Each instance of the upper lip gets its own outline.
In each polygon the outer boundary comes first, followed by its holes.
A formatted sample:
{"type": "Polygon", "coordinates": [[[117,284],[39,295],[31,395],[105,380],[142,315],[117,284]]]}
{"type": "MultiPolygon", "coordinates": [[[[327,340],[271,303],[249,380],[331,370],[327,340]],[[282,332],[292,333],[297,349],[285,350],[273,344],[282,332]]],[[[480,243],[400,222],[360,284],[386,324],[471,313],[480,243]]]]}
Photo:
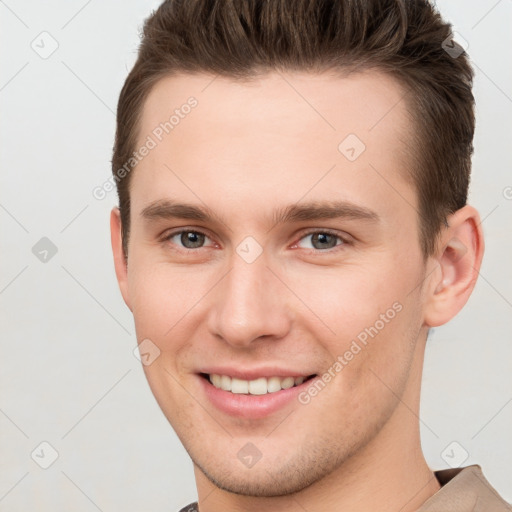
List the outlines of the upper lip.
{"type": "Polygon", "coordinates": [[[306,372],[274,366],[272,367],[269,366],[249,369],[249,368],[244,369],[229,367],[214,366],[201,368],[198,373],[223,375],[249,381],[264,377],[266,378],[275,377],[307,377],[316,373],[314,372],[306,372]]]}

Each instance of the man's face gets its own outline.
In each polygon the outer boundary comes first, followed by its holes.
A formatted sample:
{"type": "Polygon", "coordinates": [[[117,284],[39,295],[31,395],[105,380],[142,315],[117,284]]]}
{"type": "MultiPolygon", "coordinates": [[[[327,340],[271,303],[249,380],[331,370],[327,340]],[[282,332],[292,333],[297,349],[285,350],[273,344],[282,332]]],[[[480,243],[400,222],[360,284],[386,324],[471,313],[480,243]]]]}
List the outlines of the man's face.
{"type": "Polygon", "coordinates": [[[399,397],[416,397],[423,339],[422,282],[426,272],[419,245],[416,190],[404,177],[408,171],[407,144],[411,127],[402,98],[403,90],[389,77],[372,71],[344,77],[275,72],[248,84],[204,75],[183,75],[162,79],[148,96],[141,121],[140,145],[150,136],[158,143],[133,171],[131,186],[131,220],[125,297],[134,315],[138,342],[146,341],[158,357],[144,369],[153,393],[197,467],[221,488],[250,495],[278,495],[300,490],[358,456],[368,444],[378,439],[397,415],[399,397]],[[158,142],[155,129],[193,96],[198,101],[158,142]],[[211,214],[202,218],[184,215],[192,210],[169,208],[179,202],[211,214]],[[338,217],[314,209],[320,206],[338,206],[338,217]],[[316,376],[290,389],[287,377],[304,378],[316,376]],[[208,373],[221,375],[212,385],[207,378],[208,373]]]}

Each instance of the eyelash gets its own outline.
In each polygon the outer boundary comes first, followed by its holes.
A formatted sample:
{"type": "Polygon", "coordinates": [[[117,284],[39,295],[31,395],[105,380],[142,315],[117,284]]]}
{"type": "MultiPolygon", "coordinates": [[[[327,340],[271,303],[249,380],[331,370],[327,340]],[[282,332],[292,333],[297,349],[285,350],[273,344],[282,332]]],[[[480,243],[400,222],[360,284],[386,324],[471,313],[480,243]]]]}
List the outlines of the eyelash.
{"type": "MultiPolygon", "coordinates": [[[[331,248],[320,250],[322,249],[305,249],[309,252],[313,252],[318,254],[323,253],[331,253],[343,249],[344,246],[352,244],[351,240],[334,231],[327,229],[317,229],[315,230],[311,230],[303,234],[293,245],[294,248],[302,239],[314,234],[327,234],[335,237],[343,243],[337,244],[331,248]]],[[[195,233],[210,238],[208,234],[196,229],[181,229],[167,234],[163,237],[162,242],[168,242],[177,235],[180,235],[184,233],[195,233]]],[[[178,250],[184,252],[190,252],[205,248],[206,247],[200,247],[195,249],[191,249],[183,247],[179,247],[178,250]]]]}

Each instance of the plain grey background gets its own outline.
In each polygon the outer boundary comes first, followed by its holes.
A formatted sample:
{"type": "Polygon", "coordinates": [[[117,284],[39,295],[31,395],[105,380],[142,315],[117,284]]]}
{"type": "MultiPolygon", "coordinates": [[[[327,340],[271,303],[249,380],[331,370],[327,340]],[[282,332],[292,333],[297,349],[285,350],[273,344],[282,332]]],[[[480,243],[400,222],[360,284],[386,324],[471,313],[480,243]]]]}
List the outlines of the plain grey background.
{"type": "MultiPolygon", "coordinates": [[[[110,209],[118,202],[114,191],[101,201],[94,198],[91,191],[109,178],[117,100],[122,84],[135,59],[142,21],[160,2],[124,1],[17,2],[0,0],[1,67],[0,72],[1,131],[0,174],[1,269],[0,278],[1,341],[0,404],[0,510],[150,511],[174,511],[196,499],[192,464],[150,392],[140,364],[133,354],[136,343],[132,318],[118,291],[111,257],[108,222],[110,209]]],[[[470,202],[481,211],[487,247],[480,278],[471,300],[454,321],[434,331],[427,348],[420,417],[422,440],[428,463],[435,469],[448,468],[447,459],[463,465],[481,463],[485,475],[506,500],[512,501],[512,342],[512,172],[512,68],[510,64],[512,1],[437,1],[441,13],[454,24],[457,40],[466,42],[476,73],[477,126],[470,202]]]]}

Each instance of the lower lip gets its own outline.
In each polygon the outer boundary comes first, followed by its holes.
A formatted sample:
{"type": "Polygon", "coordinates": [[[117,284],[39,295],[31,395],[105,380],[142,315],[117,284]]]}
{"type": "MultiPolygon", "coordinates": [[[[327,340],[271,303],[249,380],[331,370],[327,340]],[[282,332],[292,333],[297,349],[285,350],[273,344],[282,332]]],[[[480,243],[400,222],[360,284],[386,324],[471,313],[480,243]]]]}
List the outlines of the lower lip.
{"type": "Polygon", "coordinates": [[[225,413],[239,418],[256,419],[263,418],[285,407],[295,400],[298,404],[298,395],[310,385],[314,380],[314,378],[310,379],[299,385],[294,387],[279,391],[262,395],[241,394],[237,394],[217,388],[208,380],[203,377],[198,375],[201,384],[206,395],[212,404],[218,409],[225,413]]]}

